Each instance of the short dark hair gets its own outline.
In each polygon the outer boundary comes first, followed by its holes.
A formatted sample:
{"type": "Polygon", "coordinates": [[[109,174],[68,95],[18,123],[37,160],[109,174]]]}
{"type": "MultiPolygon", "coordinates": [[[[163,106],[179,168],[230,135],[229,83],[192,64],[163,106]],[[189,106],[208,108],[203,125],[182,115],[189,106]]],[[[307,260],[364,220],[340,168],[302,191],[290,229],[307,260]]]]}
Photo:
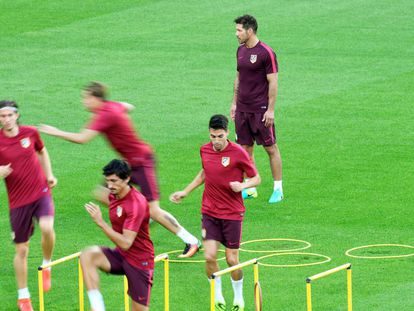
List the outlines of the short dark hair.
{"type": "Polygon", "coordinates": [[[245,30],[248,30],[250,28],[252,29],[254,33],[256,33],[258,28],[258,24],[256,20],[253,16],[246,14],[245,15],[237,17],[234,21],[236,24],[241,24],[245,30]]]}
{"type": "Polygon", "coordinates": [[[11,100],[1,100],[0,103],[0,109],[6,107],[12,107],[18,109],[18,106],[16,102],[11,100]]]}
{"type": "Polygon", "coordinates": [[[123,180],[127,179],[131,174],[131,168],[129,164],[126,161],[117,159],[114,159],[106,165],[103,169],[103,175],[105,176],[109,176],[114,174],[123,180]]]}
{"type": "Polygon", "coordinates": [[[108,90],[107,86],[102,83],[94,81],[93,81],[84,86],[83,90],[93,96],[99,98],[103,100],[106,100],[108,97],[108,90]]]}
{"type": "Polygon", "coordinates": [[[212,129],[217,130],[222,129],[227,131],[228,129],[228,120],[226,116],[219,114],[215,115],[213,115],[210,119],[209,124],[209,128],[212,129]]]}

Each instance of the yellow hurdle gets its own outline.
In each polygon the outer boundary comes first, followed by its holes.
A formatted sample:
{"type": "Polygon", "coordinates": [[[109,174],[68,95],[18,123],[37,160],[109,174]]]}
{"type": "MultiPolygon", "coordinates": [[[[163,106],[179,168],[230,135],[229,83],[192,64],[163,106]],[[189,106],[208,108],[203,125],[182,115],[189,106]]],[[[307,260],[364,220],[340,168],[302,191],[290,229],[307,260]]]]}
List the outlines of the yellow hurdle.
{"type": "MultiPolygon", "coordinates": [[[[82,268],[80,262],[80,256],[81,252],[78,252],[51,262],[48,264],[38,267],[38,279],[39,301],[39,311],[45,311],[44,304],[43,279],[42,271],[47,268],[60,264],[73,259],[78,259],[78,275],[79,309],[80,311],[84,311],[84,290],[83,275],[82,268]]],[[[156,263],[162,261],[164,262],[164,310],[169,311],[169,259],[168,254],[162,254],[155,257],[154,262],[156,263]]],[[[127,278],[124,275],[124,303],[125,311],[129,311],[130,309],[129,305],[128,286],[127,278]]]]}
{"type": "Polygon", "coordinates": [[[215,311],[215,278],[239,269],[241,269],[247,266],[253,265],[254,271],[254,282],[255,296],[255,300],[256,306],[260,306],[260,297],[259,293],[260,289],[259,280],[258,259],[252,259],[250,260],[231,267],[224,269],[214,273],[211,275],[210,290],[210,309],[211,311],[215,311]]]}
{"type": "Polygon", "coordinates": [[[307,305],[307,311],[312,311],[312,307],[311,286],[311,282],[313,281],[327,276],[338,272],[346,269],[347,271],[347,295],[348,311],[352,311],[352,274],[351,265],[352,264],[348,263],[337,267],[323,272],[310,277],[306,279],[306,283],[307,305]]]}

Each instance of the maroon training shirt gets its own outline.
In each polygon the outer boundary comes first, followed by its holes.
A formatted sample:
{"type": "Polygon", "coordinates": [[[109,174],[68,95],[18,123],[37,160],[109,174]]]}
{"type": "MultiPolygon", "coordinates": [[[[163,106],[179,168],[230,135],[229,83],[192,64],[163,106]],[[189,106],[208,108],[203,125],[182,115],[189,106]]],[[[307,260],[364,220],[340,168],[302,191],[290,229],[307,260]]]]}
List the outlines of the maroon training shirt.
{"type": "Polygon", "coordinates": [[[126,160],[127,160],[132,167],[137,166],[141,166],[153,154],[150,146],[143,141],[139,139],[134,129],[126,109],[122,104],[115,102],[105,101],[102,107],[100,107],[98,111],[94,112],[92,119],[87,128],[104,134],[107,139],[115,150],[126,160]]]}
{"type": "Polygon", "coordinates": [[[202,213],[221,219],[234,220],[242,220],[245,210],[241,193],[234,192],[230,187],[229,183],[235,181],[243,182],[244,172],[249,177],[253,177],[257,175],[257,170],[251,161],[247,152],[238,145],[229,141],[228,147],[221,151],[215,151],[211,142],[202,146],[200,152],[203,167],[205,175],[205,187],[202,200],[202,213]]]}
{"type": "Polygon", "coordinates": [[[244,44],[240,45],[237,51],[237,70],[239,74],[239,83],[237,97],[237,110],[241,112],[249,112],[256,113],[265,112],[268,107],[268,87],[267,74],[276,73],[278,72],[278,65],[276,55],[272,49],[261,41],[254,47],[248,49],[244,44]]]}
{"type": "Polygon", "coordinates": [[[134,188],[132,186],[131,189],[127,195],[121,199],[116,199],[114,195],[109,196],[110,205],[109,206],[109,217],[114,231],[122,234],[124,229],[130,230],[138,233],[131,247],[126,251],[124,251],[117,246],[117,249],[127,262],[133,266],[143,270],[150,270],[154,268],[154,251],[153,244],[150,238],[149,231],[149,207],[147,201],[143,195],[134,188]]]}
{"type": "Polygon", "coordinates": [[[14,137],[6,137],[3,130],[0,131],[0,165],[6,165],[11,163],[12,172],[9,176],[5,178],[9,201],[9,205],[10,209],[20,207],[34,202],[50,192],[47,183],[46,178],[38,158],[37,152],[43,149],[44,145],[36,128],[29,126],[19,126],[19,133],[14,137]]]}

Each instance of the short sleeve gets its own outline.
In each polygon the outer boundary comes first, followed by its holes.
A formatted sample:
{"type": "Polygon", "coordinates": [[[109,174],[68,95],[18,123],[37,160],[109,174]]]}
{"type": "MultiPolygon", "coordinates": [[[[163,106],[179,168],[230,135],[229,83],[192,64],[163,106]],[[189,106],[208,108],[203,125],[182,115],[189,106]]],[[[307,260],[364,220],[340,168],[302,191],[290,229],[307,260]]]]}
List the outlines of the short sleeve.
{"type": "Polygon", "coordinates": [[[258,174],[257,170],[255,166],[251,160],[248,154],[245,150],[241,149],[240,152],[240,166],[243,171],[246,175],[247,177],[251,178],[257,175],[258,174]]]}
{"type": "Polygon", "coordinates": [[[278,73],[278,64],[277,60],[276,55],[273,50],[266,46],[265,48],[266,52],[265,63],[265,68],[266,74],[278,73]]]}
{"type": "Polygon", "coordinates": [[[100,111],[93,116],[90,122],[86,127],[86,128],[99,132],[104,132],[110,127],[110,123],[111,119],[109,117],[108,119],[108,114],[104,111],[100,111]]]}
{"type": "Polygon", "coordinates": [[[35,129],[33,133],[34,147],[36,151],[40,151],[44,148],[44,144],[40,136],[38,131],[35,129]]]}

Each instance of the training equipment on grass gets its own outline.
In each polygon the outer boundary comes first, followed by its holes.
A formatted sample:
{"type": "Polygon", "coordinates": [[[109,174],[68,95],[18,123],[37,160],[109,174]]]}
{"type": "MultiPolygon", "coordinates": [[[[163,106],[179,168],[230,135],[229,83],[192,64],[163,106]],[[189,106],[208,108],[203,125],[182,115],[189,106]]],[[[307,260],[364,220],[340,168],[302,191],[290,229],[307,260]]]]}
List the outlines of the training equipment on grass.
{"type": "Polygon", "coordinates": [[[350,249],[345,252],[345,256],[346,255],[350,257],[364,259],[384,259],[401,258],[414,256],[414,253],[398,255],[393,255],[375,256],[371,256],[355,255],[350,253],[361,249],[380,247],[396,247],[414,249],[414,246],[401,244],[375,244],[373,245],[369,245],[361,246],[350,249]]]}
{"type": "Polygon", "coordinates": [[[347,271],[347,293],[348,311],[352,311],[352,274],[351,265],[352,264],[348,263],[337,267],[323,272],[312,276],[306,279],[306,284],[307,306],[307,311],[312,311],[311,282],[315,280],[319,279],[346,269],[347,271]]]}
{"type": "Polygon", "coordinates": [[[326,263],[332,260],[331,259],[331,258],[325,255],[314,253],[293,252],[290,252],[286,253],[274,253],[257,258],[260,260],[260,264],[261,266],[274,267],[282,268],[293,267],[302,267],[307,266],[318,265],[326,263]],[[297,264],[271,264],[263,263],[262,260],[268,258],[278,256],[288,256],[290,255],[297,255],[310,256],[323,258],[323,260],[318,261],[309,263],[297,264]]]}
{"type": "Polygon", "coordinates": [[[245,252],[258,253],[267,253],[286,252],[290,252],[302,250],[306,249],[311,247],[311,243],[302,240],[286,238],[267,238],[263,239],[258,239],[245,241],[241,243],[240,242],[240,246],[239,251],[245,252]],[[280,241],[295,242],[302,243],[305,245],[302,247],[288,249],[276,250],[255,250],[242,248],[241,246],[248,244],[263,242],[267,242],[270,241],[280,241]]]}
{"type": "Polygon", "coordinates": [[[261,288],[259,282],[259,278],[258,261],[256,258],[228,268],[221,270],[216,272],[211,275],[210,290],[210,310],[215,311],[215,278],[231,272],[248,266],[253,265],[254,277],[254,295],[255,299],[256,311],[262,310],[262,297],[261,288]]]}
{"type": "MultiPolygon", "coordinates": [[[[44,300],[43,281],[42,270],[68,261],[77,258],[78,264],[78,282],[79,304],[79,310],[84,311],[84,292],[83,275],[82,268],[80,262],[80,256],[81,252],[79,252],[56,260],[44,265],[38,267],[38,278],[39,300],[39,310],[44,311],[44,300]]],[[[168,254],[162,254],[155,257],[154,260],[155,263],[162,261],[164,262],[164,310],[169,311],[169,259],[168,254]]],[[[128,282],[126,276],[124,276],[124,301],[125,311],[130,310],[129,304],[128,287],[128,282]]]]}

